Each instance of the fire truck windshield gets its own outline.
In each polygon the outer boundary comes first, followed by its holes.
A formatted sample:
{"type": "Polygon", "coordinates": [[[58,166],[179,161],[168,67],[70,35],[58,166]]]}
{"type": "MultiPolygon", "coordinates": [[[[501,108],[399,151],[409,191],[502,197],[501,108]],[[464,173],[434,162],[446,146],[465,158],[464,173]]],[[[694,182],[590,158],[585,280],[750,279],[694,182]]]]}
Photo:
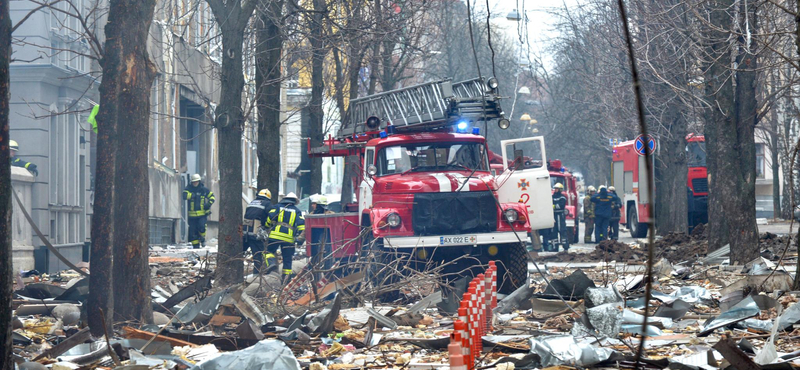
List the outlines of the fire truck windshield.
{"type": "Polygon", "coordinates": [[[706,153],[705,142],[689,142],[686,148],[688,167],[706,167],[706,159],[707,155],[706,153]]]}
{"type": "Polygon", "coordinates": [[[488,171],[489,166],[484,144],[477,143],[441,142],[443,143],[425,144],[409,143],[386,147],[379,150],[377,160],[378,176],[416,172],[445,171],[488,171]]]}

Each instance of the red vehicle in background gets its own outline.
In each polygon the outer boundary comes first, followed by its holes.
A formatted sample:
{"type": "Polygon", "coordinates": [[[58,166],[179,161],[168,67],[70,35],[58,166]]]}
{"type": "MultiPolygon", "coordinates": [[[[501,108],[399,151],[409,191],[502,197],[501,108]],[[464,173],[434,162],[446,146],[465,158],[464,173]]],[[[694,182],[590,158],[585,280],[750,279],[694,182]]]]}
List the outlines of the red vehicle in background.
{"type": "MultiPolygon", "coordinates": [[[[613,147],[612,160],[612,185],[616,187],[617,193],[623,203],[620,223],[627,226],[632,236],[638,238],[645,237],[648,229],[647,224],[650,220],[646,217],[648,209],[652,209],[654,203],[647,198],[647,183],[645,179],[645,157],[638,154],[634,147],[636,141],[627,141],[613,147]]],[[[708,176],[706,164],[706,154],[704,136],[691,134],[687,138],[686,150],[688,166],[687,186],[688,218],[689,229],[708,222],[708,176]]]]}
{"type": "Polygon", "coordinates": [[[577,179],[568,169],[562,166],[562,160],[554,159],[548,161],[548,170],[550,175],[551,185],[551,189],[557,183],[563,184],[564,188],[563,193],[567,199],[566,212],[566,221],[567,233],[570,237],[568,240],[572,243],[578,243],[579,233],[579,222],[578,218],[581,205],[581,201],[578,192],[577,179]]]}

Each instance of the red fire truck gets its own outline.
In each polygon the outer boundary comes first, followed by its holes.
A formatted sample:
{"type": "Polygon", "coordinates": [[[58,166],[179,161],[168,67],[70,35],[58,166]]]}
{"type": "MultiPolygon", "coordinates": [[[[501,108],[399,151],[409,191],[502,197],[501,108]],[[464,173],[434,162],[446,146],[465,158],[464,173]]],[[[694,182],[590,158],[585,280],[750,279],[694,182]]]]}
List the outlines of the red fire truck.
{"type": "MultiPolygon", "coordinates": [[[[648,229],[647,224],[650,220],[646,217],[648,209],[652,209],[653,203],[647,197],[647,183],[645,179],[645,157],[637,154],[634,146],[636,141],[627,141],[613,147],[612,160],[612,183],[623,203],[620,223],[628,227],[632,236],[638,238],[645,237],[648,229]]],[[[686,152],[688,165],[687,198],[689,212],[688,217],[690,229],[699,224],[708,222],[707,204],[708,194],[708,185],[705,144],[703,136],[691,134],[687,138],[686,152]]]]}
{"type": "Polygon", "coordinates": [[[528,277],[524,243],[530,230],[553,227],[553,217],[549,171],[542,163],[546,163],[543,137],[535,137],[502,141],[502,174],[490,167],[489,159],[493,154],[489,152],[485,137],[480,135],[490,121],[497,121],[501,129],[509,128],[500,107],[496,81],[475,79],[457,83],[443,80],[390,91],[353,100],[337,136],[326,139],[321,147],[309,148],[309,155],[323,157],[357,157],[361,166],[350,178],[357,192],[357,202],[343,206],[344,212],[324,215],[309,215],[305,218],[307,234],[321,229],[329,243],[327,254],[337,258],[353,257],[364,247],[371,246],[375,253],[398,251],[406,252],[422,263],[450,261],[468,254],[484,264],[491,260],[499,260],[501,277],[509,278],[505,291],[520,284],[528,277]]]}

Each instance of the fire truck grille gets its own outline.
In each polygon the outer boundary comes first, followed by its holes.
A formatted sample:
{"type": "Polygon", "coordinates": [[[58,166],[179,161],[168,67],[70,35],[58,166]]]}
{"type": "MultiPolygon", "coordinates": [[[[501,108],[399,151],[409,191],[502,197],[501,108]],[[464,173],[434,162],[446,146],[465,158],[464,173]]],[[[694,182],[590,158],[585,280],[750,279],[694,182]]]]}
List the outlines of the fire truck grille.
{"type": "Polygon", "coordinates": [[[461,192],[439,193],[423,193],[415,194],[412,221],[415,234],[420,236],[491,232],[496,231],[498,222],[496,204],[491,192],[461,192]]]}
{"type": "Polygon", "coordinates": [[[707,193],[708,191],[708,182],[707,178],[697,178],[692,180],[692,186],[694,193],[707,193]]]}

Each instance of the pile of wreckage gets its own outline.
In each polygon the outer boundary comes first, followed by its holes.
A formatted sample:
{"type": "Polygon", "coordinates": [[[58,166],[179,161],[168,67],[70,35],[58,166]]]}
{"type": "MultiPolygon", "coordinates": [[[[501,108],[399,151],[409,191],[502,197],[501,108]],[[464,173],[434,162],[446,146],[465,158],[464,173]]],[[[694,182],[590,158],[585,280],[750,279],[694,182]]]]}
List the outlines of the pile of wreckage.
{"type": "MultiPolygon", "coordinates": [[[[364,275],[329,276],[310,292],[306,285],[272,286],[278,277],[249,275],[246,283],[221,289],[213,287],[213,256],[151,252],[154,324],[118,323],[107,337],[93,339],[85,325],[84,303],[88,294],[88,279],[70,270],[51,277],[30,272],[19,276],[14,301],[14,354],[20,369],[264,369],[450,369],[448,350],[460,301],[471,275],[443,287],[433,282],[424,289],[404,291],[396,301],[369,300],[357,292],[364,275]]],[[[792,292],[792,276],[784,265],[763,257],[743,266],[730,266],[725,248],[689,261],[672,261],[662,257],[654,266],[651,299],[646,303],[645,260],[557,263],[531,255],[530,282],[506,296],[499,294],[490,329],[482,338],[483,350],[469,369],[593,368],[597,367],[671,369],[787,369],[800,366],[800,292],[792,292]],[[644,337],[643,353],[636,355],[644,337]]],[[[783,257],[796,258],[796,251],[783,257]]],[[[634,250],[642,246],[625,245],[634,250]]]]}

